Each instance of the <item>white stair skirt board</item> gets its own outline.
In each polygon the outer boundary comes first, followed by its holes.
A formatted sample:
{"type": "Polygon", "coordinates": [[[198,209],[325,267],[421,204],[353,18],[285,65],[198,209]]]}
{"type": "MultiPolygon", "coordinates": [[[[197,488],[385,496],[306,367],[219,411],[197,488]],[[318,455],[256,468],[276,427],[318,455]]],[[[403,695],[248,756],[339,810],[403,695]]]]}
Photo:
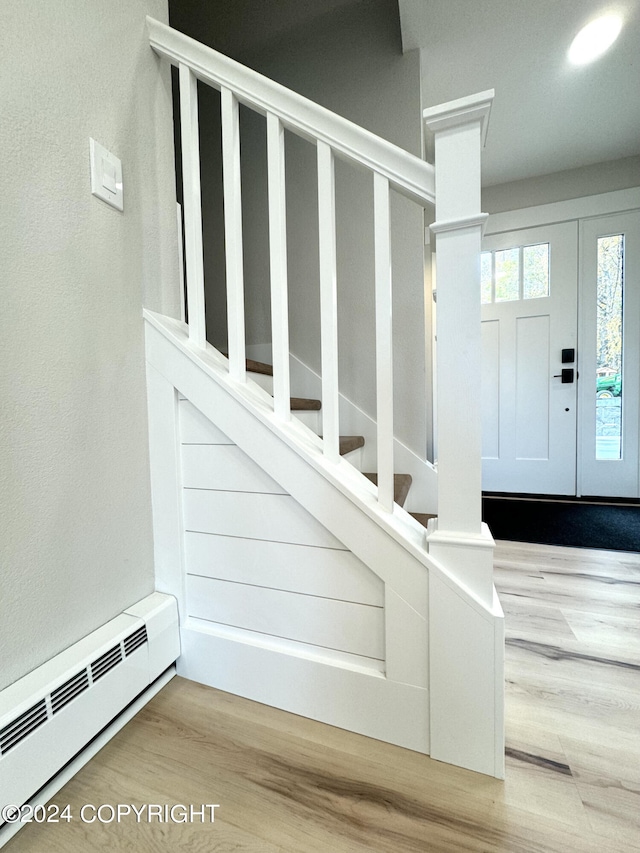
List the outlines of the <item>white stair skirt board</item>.
{"type": "Polygon", "coordinates": [[[0,694],[0,803],[22,805],[44,786],[102,730],[174,663],[180,652],[176,600],[170,595],[153,593],[92,633],[5,689],[0,694]]]}
{"type": "Polygon", "coordinates": [[[329,465],[305,429],[291,421],[280,423],[262,389],[234,384],[213,352],[199,355],[188,347],[186,330],[179,323],[146,312],[150,446],[158,586],[178,598],[183,653],[178,664],[178,674],[248,698],[441,758],[490,775],[501,776],[504,744],[498,707],[502,686],[501,657],[485,640],[502,626],[499,604],[490,609],[426,552],[424,530],[399,508],[384,514],[377,505],[374,490],[343,459],[329,465]],[[449,746],[458,735],[466,745],[456,753],[449,746]],[[439,619],[433,619],[433,606],[444,608],[439,619]],[[432,603],[430,587],[436,579],[436,594],[432,603]],[[479,684],[477,701],[468,699],[479,684]]]}

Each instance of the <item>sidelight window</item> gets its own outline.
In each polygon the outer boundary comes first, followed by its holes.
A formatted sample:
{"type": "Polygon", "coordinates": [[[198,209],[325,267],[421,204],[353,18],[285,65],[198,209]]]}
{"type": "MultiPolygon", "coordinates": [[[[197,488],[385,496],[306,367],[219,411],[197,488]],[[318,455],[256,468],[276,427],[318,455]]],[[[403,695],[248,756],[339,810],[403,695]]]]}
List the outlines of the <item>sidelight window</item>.
{"type": "Polygon", "coordinates": [[[622,416],[623,382],[622,360],[623,344],[624,234],[598,237],[597,246],[596,354],[596,460],[618,460],[622,458],[622,416]]]}

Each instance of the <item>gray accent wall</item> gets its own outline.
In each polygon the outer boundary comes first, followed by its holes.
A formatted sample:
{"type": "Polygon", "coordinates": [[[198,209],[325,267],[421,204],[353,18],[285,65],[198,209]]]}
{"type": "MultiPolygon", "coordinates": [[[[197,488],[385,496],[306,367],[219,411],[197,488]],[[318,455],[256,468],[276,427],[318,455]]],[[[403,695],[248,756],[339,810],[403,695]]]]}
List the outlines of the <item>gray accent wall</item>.
{"type": "Polygon", "coordinates": [[[490,214],[595,195],[620,190],[633,188],[640,185],[640,156],[634,156],[553,173],[526,179],[483,187],[482,194],[482,206],[484,211],[490,214]]]}
{"type": "Polygon", "coordinates": [[[0,688],[5,687],[93,630],[154,589],[142,312],[142,305],[173,314],[177,308],[176,227],[170,77],[147,45],[145,14],[168,20],[167,0],[4,0],[0,6],[3,51],[0,84],[0,156],[3,170],[0,212],[0,271],[2,302],[0,317],[0,688]],[[89,145],[90,135],[122,159],[124,179],[124,213],[111,208],[90,194],[89,145]]]}

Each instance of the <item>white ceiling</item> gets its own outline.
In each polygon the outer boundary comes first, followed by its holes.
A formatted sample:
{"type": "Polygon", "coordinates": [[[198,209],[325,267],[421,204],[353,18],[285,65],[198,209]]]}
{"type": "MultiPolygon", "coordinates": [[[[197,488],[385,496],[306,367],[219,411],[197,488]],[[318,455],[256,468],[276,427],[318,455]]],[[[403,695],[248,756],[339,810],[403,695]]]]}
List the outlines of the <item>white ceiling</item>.
{"type": "Polygon", "coordinates": [[[483,185],[490,185],[640,154],[640,0],[449,0],[399,0],[404,50],[422,48],[423,103],[426,107],[494,87],[496,93],[491,115],[487,144],[483,157],[483,185]],[[565,55],[575,34],[593,18],[610,11],[620,12],[626,22],[617,41],[605,55],[588,66],[570,66],[565,55]]]}

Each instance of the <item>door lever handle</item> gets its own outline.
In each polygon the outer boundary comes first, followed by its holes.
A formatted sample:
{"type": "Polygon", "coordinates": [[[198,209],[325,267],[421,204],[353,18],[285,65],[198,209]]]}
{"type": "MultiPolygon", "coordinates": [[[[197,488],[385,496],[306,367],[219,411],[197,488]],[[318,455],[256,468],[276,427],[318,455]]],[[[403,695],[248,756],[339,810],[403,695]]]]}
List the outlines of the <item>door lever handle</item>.
{"type": "Polygon", "coordinates": [[[565,368],[561,370],[561,374],[557,374],[552,378],[561,378],[562,384],[570,384],[574,382],[574,368],[565,368]]]}

